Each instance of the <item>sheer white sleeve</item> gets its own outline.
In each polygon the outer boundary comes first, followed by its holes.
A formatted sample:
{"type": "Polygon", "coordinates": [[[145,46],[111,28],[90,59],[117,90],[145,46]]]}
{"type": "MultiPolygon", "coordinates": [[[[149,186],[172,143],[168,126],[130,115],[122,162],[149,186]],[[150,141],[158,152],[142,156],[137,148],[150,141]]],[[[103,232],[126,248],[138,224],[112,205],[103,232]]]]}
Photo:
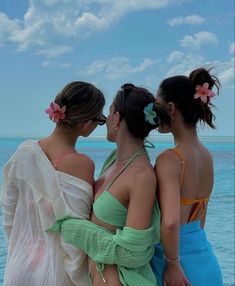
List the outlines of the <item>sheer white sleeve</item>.
{"type": "Polygon", "coordinates": [[[10,164],[5,167],[4,172],[3,182],[2,195],[2,203],[3,221],[3,225],[6,235],[8,241],[9,239],[14,219],[16,207],[18,199],[18,191],[16,179],[13,175],[14,171],[10,164]]]}

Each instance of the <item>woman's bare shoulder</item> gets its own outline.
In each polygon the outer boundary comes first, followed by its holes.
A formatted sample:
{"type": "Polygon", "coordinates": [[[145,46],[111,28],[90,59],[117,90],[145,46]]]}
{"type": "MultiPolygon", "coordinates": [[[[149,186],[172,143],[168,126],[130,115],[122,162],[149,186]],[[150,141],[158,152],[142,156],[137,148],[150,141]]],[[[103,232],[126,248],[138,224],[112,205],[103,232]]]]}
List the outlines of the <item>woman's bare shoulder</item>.
{"type": "Polygon", "coordinates": [[[86,181],[92,185],[93,185],[94,181],[94,176],[95,166],[94,162],[91,158],[84,154],[79,153],[75,153],[65,157],[61,163],[59,167],[59,170],[64,172],[75,177],[77,177],[86,181]]]}
{"type": "Polygon", "coordinates": [[[173,164],[177,164],[179,163],[179,159],[177,155],[171,150],[173,149],[167,149],[163,151],[158,155],[156,159],[156,163],[157,165],[162,164],[169,164],[170,161],[173,164]]]}

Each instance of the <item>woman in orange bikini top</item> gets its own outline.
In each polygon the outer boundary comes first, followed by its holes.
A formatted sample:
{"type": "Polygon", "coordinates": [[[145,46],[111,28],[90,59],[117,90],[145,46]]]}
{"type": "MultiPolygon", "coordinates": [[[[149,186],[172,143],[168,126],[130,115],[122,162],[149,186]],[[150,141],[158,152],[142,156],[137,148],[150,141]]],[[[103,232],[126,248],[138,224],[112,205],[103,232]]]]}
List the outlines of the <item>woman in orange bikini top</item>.
{"type": "Polygon", "coordinates": [[[211,110],[211,98],[216,95],[212,90],[212,86],[216,86],[218,92],[220,85],[218,79],[210,74],[205,68],[200,68],[191,72],[190,76],[176,76],[163,80],[159,88],[156,99],[157,104],[168,109],[171,120],[170,124],[161,124],[157,131],[161,133],[172,133],[176,147],[163,152],[157,157],[155,169],[158,181],[158,193],[162,217],[161,222],[161,245],[156,245],[155,254],[152,260],[152,266],[158,281],[158,285],[171,286],[197,286],[209,285],[218,286],[222,285],[221,273],[216,259],[205,235],[204,228],[208,200],[213,188],[213,161],[209,152],[200,141],[197,135],[197,125],[198,121],[208,124],[211,128],[215,128],[213,122],[214,116],[211,110]]]}

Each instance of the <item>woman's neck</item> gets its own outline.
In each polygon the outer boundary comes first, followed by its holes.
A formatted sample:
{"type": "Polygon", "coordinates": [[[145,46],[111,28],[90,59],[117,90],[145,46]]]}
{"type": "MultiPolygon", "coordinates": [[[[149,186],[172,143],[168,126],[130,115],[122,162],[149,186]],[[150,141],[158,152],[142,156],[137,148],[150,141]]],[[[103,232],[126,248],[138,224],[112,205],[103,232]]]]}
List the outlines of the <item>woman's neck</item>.
{"type": "Polygon", "coordinates": [[[137,152],[144,149],[144,145],[143,140],[133,139],[125,139],[125,142],[122,138],[122,140],[118,140],[116,143],[117,145],[117,155],[116,157],[119,162],[127,160],[133,155],[137,152]]]}
{"type": "Polygon", "coordinates": [[[199,141],[197,134],[197,131],[195,127],[186,127],[181,126],[172,131],[172,133],[174,137],[175,145],[186,145],[194,143],[199,141]]]}
{"type": "Polygon", "coordinates": [[[64,130],[66,129],[58,128],[59,127],[55,128],[51,135],[49,137],[55,141],[61,144],[65,145],[69,147],[75,148],[75,146],[78,136],[78,134],[75,134],[75,132],[64,130]]]}

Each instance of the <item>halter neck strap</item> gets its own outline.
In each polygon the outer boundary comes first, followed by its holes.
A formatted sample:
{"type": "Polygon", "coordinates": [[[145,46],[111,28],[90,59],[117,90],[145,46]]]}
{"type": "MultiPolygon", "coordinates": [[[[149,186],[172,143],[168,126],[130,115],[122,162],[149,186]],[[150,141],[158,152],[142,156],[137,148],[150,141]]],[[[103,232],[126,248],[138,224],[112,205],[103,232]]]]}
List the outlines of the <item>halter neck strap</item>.
{"type": "Polygon", "coordinates": [[[110,187],[111,187],[114,182],[118,177],[132,162],[139,156],[146,153],[145,150],[141,149],[142,150],[138,150],[136,153],[135,152],[132,156],[124,166],[114,177],[105,189],[105,191],[108,191],[110,187]]]}

